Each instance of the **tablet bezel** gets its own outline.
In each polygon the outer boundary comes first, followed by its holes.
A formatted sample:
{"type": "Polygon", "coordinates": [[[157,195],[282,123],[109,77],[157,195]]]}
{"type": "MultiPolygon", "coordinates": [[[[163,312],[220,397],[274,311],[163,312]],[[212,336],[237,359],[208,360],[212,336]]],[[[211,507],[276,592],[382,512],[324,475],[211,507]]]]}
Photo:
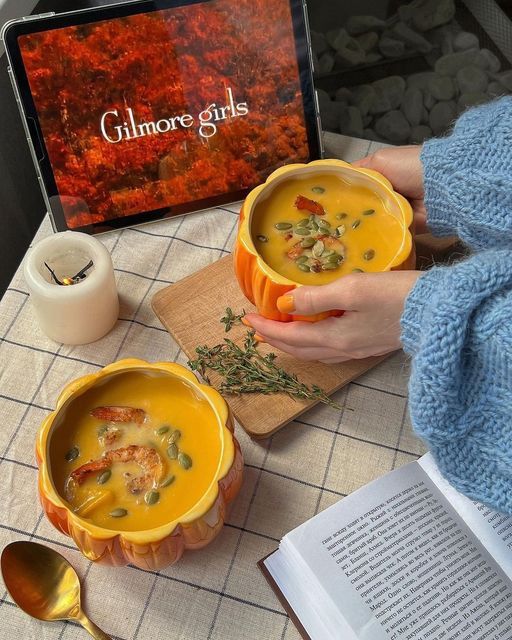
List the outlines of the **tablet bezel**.
{"type": "MultiPolygon", "coordinates": [[[[9,72],[42,191],[55,231],[69,230],[62,207],[57,186],[45,143],[18,42],[19,36],[67,27],[196,4],[203,4],[212,0],[135,0],[130,2],[56,14],[46,14],[10,21],[3,27],[2,34],[9,63],[9,72]]],[[[310,160],[318,159],[322,156],[321,132],[317,101],[314,89],[310,40],[306,7],[302,0],[288,0],[291,13],[299,78],[303,101],[303,109],[310,160]]],[[[161,219],[173,217],[237,202],[243,199],[251,188],[246,188],[237,191],[150,211],[145,211],[80,227],[73,227],[73,230],[94,234],[161,219]]]]}

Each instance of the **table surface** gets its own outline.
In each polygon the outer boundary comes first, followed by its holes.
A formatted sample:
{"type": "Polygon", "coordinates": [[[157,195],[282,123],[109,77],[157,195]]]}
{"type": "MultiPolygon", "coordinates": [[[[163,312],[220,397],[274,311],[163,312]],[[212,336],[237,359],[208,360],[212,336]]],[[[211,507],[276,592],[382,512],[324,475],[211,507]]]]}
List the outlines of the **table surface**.
{"type": "MultiPolygon", "coordinates": [[[[133,567],[113,568],[91,563],[78,552],[71,539],[56,531],[43,515],[37,495],[37,469],[34,456],[34,440],[41,421],[51,411],[61,388],[70,380],[95,371],[119,358],[136,357],[151,361],[172,360],[185,364],[187,360],[156,318],[149,305],[155,292],[230,253],[236,234],[237,204],[200,213],[99,236],[112,255],[121,303],[120,318],[113,330],[102,340],[89,345],[75,347],[56,344],[39,331],[20,268],[0,304],[0,548],[15,540],[33,540],[55,548],[76,567],[83,585],[85,610],[100,627],[117,639],[221,640],[299,640],[297,633],[255,564],[258,560],[276,548],[283,534],[373,479],[418,457],[425,449],[411,431],[407,407],[408,362],[402,352],[396,354],[333,396],[354,410],[341,412],[325,406],[315,407],[266,441],[252,441],[238,426],[236,433],[245,456],[245,480],[224,528],[215,541],[202,551],[186,553],[177,565],[154,573],[133,567]]],[[[74,623],[45,623],[30,619],[16,607],[0,583],[0,638],[46,639],[85,639],[88,634],[74,623]]],[[[338,156],[350,161],[373,150],[377,144],[326,134],[327,156],[338,156]]],[[[34,243],[52,232],[47,218],[34,239],[34,243]]]]}

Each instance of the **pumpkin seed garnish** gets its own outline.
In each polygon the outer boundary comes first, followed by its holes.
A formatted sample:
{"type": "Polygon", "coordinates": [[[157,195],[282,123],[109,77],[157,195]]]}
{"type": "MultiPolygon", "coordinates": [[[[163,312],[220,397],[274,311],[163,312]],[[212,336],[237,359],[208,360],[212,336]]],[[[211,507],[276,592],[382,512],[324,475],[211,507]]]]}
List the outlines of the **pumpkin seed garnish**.
{"type": "Polygon", "coordinates": [[[174,444],[180,439],[181,435],[181,431],[177,429],[175,430],[174,430],[172,434],[169,436],[168,441],[169,444],[174,444]]]}
{"type": "Polygon", "coordinates": [[[336,219],[340,220],[344,219],[348,217],[348,214],[344,212],[342,212],[335,215],[336,219]]]}
{"type": "Polygon", "coordinates": [[[97,483],[100,484],[105,484],[110,478],[112,474],[112,473],[110,469],[106,469],[101,473],[97,476],[97,483]]]}
{"type": "Polygon", "coordinates": [[[162,488],[166,487],[170,485],[174,482],[175,478],[175,476],[174,475],[170,475],[160,483],[160,488],[162,488]]]}
{"type": "Polygon", "coordinates": [[[353,271],[352,272],[358,273],[362,273],[365,271],[359,268],[355,268],[351,270],[353,271]]]}
{"type": "Polygon", "coordinates": [[[368,261],[372,260],[375,256],[375,250],[371,249],[368,249],[363,255],[364,260],[368,261]]]}
{"type": "Polygon", "coordinates": [[[320,186],[314,186],[316,187],[312,187],[311,191],[315,193],[319,193],[320,194],[325,192],[325,188],[324,188],[320,186]]]}
{"type": "Polygon", "coordinates": [[[310,272],[311,270],[307,263],[298,263],[297,266],[301,271],[306,272],[310,272]]]}
{"type": "Polygon", "coordinates": [[[333,262],[328,262],[324,264],[323,263],[322,270],[333,270],[338,268],[338,264],[333,262]]]}
{"type": "Polygon", "coordinates": [[[65,457],[66,461],[71,462],[75,460],[75,459],[79,457],[79,448],[76,446],[74,446],[66,453],[65,457]]]}
{"type": "Polygon", "coordinates": [[[363,210],[362,215],[363,215],[367,216],[372,215],[376,212],[375,211],[374,209],[369,209],[364,211],[363,210]]]}
{"type": "Polygon", "coordinates": [[[257,235],[257,239],[261,242],[265,242],[264,243],[268,242],[268,238],[264,235],[260,234],[262,235],[257,235]]]}
{"type": "Polygon", "coordinates": [[[334,253],[334,254],[327,257],[327,262],[330,263],[337,263],[342,261],[343,260],[343,256],[335,252],[334,253]]]}
{"type": "Polygon", "coordinates": [[[183,468],[187,471],[192,465],[192,461],[190,457],[186,454],[182,452],[180,452],[178,456],[178,461],[182,468],[183,468]]]}
{"type": "Polygon", "coordinates": [[[301,246],[304,248],[311,248],[315,243],[316,242],[314,238],[310,237],[305,237],[301,242],[301,246]]]}
{"type": "Polygon", "coordinates": [[[330,229],[331,225],[328,220],[324,219],[319,219],[315,222],[318,224],[319,227],[330,229]]]}
{"type": "Polygon", "coordinates": [[[129,512],[124,508],[117,508],[113,510],[108,514],[112,517],[117,518],[118,518],[126,516],[129,512]]]}
{"type": "Polygon", "coordinates": [[[274,226],[277,230],[282,231],[291,229],[293,225],[291,223],[283,222],[278,222],[280,223],[276,223],[274,226]]]}
{"type": "Polygon", "coordinates": [[[341,225],[337,227],[336,231],[336,235],[339,237],[343,236],[345,234],[346,230],[346,226],[345,225],[341,225]]]}
{"type": "Polygon", "coordinates": [[[155,431],[156,435],[163,435],[169,431],[170,427],[167,425],[163,425],[155,431]]]}
{"type": "Polygon", "coordinates": [[[155,504],[159,501],[160,497],[160,493],[158,491],[154,490],[150,490],[145,494],[144,499],[147,505],[151,505],[150,506],[155,504]]]}
{"type": "Polygon", "coordinates": [[[325,246],[323,242],[319,239],[315,244],[312,249],[312,253],[314,257],[319,258],[324,250],[325,246]]]}
{"type": "Polygon", "coordinates": [[[176,444],[172,443],[168,446],[167,450],[167,454],[169,458],[174,460],[178,458],[178,448],[176,444]]]}
{"type": "Polygon", "coordinates": [[[299,221],[296,225],[297,226],[306,226],[308,225],[310,221],[309,216],[308,218],[304,218],[300,220],[299,221]]]}
{"type": "Polygon", "coordinates": [[[356,219],[351,225],[353,229],[356,229],[361,224],[361,220],[360,219],[356,219]]]}
{"type": "Polygon", "coordinates": [[[310,235],[311,231],[306,227],[296,227],[294,231],[296,235],[304,235],[302,236],[310,235]]]}
{"type": "Polygon", "coordinates": [[[301,264],[307,262],[309,258],[305,255],[301,255],[295,260],[296,264],[301,264]]]}

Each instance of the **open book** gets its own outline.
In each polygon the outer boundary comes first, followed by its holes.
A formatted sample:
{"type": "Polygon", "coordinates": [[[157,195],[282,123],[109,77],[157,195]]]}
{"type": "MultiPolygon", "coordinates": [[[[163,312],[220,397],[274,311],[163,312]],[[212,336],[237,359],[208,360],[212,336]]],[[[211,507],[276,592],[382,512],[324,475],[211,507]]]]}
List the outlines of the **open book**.
{"type": "Polygon", "coordinates": [[[510,640],[512,636],[512,517],[494,511],[461,495],[443,479],[431,456],[428,454],[419,460],[394,471],[362,488],[317,515],[286,535],[277,550],[259,563],[262,570],[304,637],[317,640],[510,640]]]}

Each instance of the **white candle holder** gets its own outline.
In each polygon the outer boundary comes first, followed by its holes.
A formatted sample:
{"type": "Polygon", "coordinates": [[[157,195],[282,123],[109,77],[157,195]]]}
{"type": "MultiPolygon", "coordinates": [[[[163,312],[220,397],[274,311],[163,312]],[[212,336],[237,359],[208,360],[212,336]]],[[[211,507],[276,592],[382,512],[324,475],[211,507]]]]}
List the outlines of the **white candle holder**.
{"type": "Polygon", "coordinates": [[[104,245],[94,237],[78,232],[65,231],[51,236],[43,240],[28,251],[24,267],[25,278],[41,329],[49,337],[57,342],[73,345],[86,344],[98,340],[111,330],[117,320],[119,312],[119,303],[111,257],[104,245]],[[93,264],[81,279],[77,279],[74,284],[60,285],[55,281],[48,267],[52,270],[59,281],[68,280],[74,275],[81,271],[91,260],[93,264]]]}

